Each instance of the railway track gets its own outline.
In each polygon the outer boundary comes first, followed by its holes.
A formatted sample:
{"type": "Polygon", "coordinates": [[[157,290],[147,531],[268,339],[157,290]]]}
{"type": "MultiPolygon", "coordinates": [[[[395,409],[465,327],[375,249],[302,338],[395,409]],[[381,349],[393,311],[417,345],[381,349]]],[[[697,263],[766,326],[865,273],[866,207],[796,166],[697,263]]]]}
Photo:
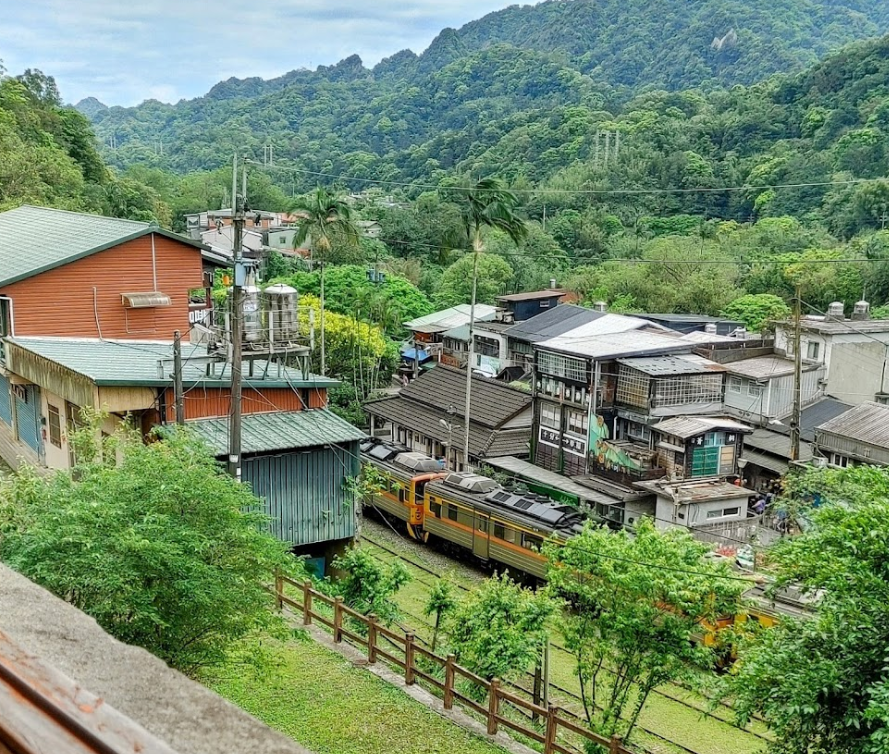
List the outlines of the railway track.
{"type": "MultiPolygon", "coordinates": [[[[661,690],[651,692],[673,703],[678,704],[721,724],[755,737],[764,742],[770,742],[770,738],[756,731],[743,727],[724,717],[714,714],[699,706],[661,690]]],[[[376,556],[385,561],[395,558],[403,561],[420,571],[439,579],[443,577],[441,573],[393,549],[363,533],[362,540],[387,554],[390,558],[376,556]]],[[[654,738],[662,740],[680,749],[697,754],[680,743],[673,741],[654,731],[642,729],[654,738]]],[[[582,703],[582,699],[578,693],[551,683],[551,687],[566,695],[577,702],[582,703]]],[[[551,646],[554,650],[572,658],[570,650],[554,641],[551,646]]],[[[403,612],[409,617],[428,627],[427,619],[403,610],[403,612]]],[[[672,683],[671,686],[685,693],[695,693],[690,689],[678,683],[672,683]]],[[[457,588],[465,592],[472,592],[471,588],[457,582],[453,582],[457,588]]],[[[417,578],[418,582],[430,588],[434,585],[429,581],[417,578]]],[[[732,711],[730,705],[720,702],[719,707],[725,711],[732,711]]]]}

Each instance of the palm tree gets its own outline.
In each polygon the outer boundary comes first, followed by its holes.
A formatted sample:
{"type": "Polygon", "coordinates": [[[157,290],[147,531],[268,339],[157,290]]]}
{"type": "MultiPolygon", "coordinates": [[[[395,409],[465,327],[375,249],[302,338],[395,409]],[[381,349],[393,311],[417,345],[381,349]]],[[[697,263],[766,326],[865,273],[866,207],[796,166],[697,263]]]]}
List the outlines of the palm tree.
{"type": "Polygon", "coordinates": [[[460,199],[461,213],[467,240],[471,243],[474,257],[473,262],[472,289],[469,328],[469,343],[466,385],[464,445],[464,465],[469,466],[469,439],[471,391],[471,383],[473,367],[475,310],[477,295],[478,263],[479,256],[483,249],[481,232],[483,227],[496,228],[508,234],[514,242],[519,243],[527,236],[527,227],[516,211],[518,200],[515,194],[507,189],[504,183],[498,178],[487,177],[468,187],[463,191],[460,199]]]}
{"type": "Polygon", "coordinates": [[[319,186],[314,192],[293,202],[289,211],[304,215],[293,238],[293,248],[297,249],[308,240],[313,264],[317,260],[320,265],[320,296],[321,302],[320,325],[320,372],[323,377],[326,372],[325,334],[324,263],[329,255],[334,243],[358,245],[359,231],[352,218],[351,208],[346,202],[319,186]]]}

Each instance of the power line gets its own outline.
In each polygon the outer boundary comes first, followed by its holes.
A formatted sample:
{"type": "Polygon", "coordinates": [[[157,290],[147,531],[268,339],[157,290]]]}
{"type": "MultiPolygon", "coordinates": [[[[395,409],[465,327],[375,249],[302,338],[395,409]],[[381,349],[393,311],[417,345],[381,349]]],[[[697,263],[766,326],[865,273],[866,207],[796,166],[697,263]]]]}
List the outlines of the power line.
{"type": "MultiPolygon", "coordinates": [[[[668,188],[636,189],[550,189],[546,188],[528,189],[511,189],[513,193],[533,195],[542,194],[589,195],[655,195],[672,194],[723,193],[779,189],[792,189],[852,185],[877,182],[881,180],[876,178],[863,178],[840,181],[826,181],[762,185],[749,185],[722,187],[668,188]]],[[[346,183],[351,182],[361,182],[405,188],[460,192],[469,192],[472,187],[460,186],[444,186],[429,184],[347,176],[280,165],[268,166],[252,160],[246,160],[253,164],[282,171],[322,177],[346,183]]]]}

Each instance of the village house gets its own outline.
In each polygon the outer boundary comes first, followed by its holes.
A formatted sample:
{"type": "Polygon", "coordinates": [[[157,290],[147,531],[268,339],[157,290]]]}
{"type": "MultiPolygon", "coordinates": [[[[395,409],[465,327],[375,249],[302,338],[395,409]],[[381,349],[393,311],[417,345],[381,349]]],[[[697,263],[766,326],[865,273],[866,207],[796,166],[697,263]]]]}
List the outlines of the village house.
{"type": "MultiPolygon", "coordinates": [[[[189,342],[190,294],[204,285],[203,245],[148,224],[34,207],[24,207],[0,214],[0,454],[13,467],[25,462],[39,468],[67,469],[77,462],[68,435],[83,422],[89,410],[106,414],[100,431],[111,435],[123,422],[142,433],[174,422],[173,335],[178,329],[183,337],[183,418],[199,434],[219,438],[202,424],[227,425],[231,404],[231,373],[222,356],[204,344],[189,342]]],[[[310,554],[323,554],[354,535],[354,504],[346,482],[357,474],[357,441],[364,435],[328,411],[327,390],[337,382],[287,367],[270,355],[245,361],[242,409],[245,416],[243,478],[264,498],[277,535],[310,554]]],[[[220,457],[218,441],[209,444],[220,457]]]]}
{"type": "Polygon", "coordinates": [[[682,334],[688,334],[696,332],[726,336],[730,336],[744,329],[743,322],[705,315],[669,313],[662,314],[656,313],[642,313],[633,315],[647,320],[682,334]]]}
{"type": "MultiPolygon", "coordinates": [[[[397,395],[369,401],[364,406],[371,420],[371,434],[389,438],[413,450],[441,460],[442,467],[453,470],[463,470],[468,466],[463,451],[465,439],[465,403],[466,371],[440,364],[414,381],[397,395]]],[[[528,457],[532,420],[532,394],[475,374],[472,385],[469,436],[469,464],[476,467],[490,457],[507,456],[528,457]]]]}
{"type": "MultiPolygon", "coordinates": [[[[889,401],[889,320],[871,320],[869,303],[862,301],[855,304],[851,319],[845,318],[843,304],[838,302],[830,305],[825,317],[803,317],[801,321],[801,353],[803,359],[823,366],[823,394],[851,404],[873,401],[881,404],[889,401]]],[[[794,355],[794,322],[777,322],[775,334],[775,350],[791,359],[794,355]]]]}
{"type": "Polygon", "coordinates": [[[838,468],[866,464],[889,466],[889,406],[870,401],[857,405],[845,412],[821,424],[815,429],[814,449],[816,457],[825,459],[827,465],[838,468]]]}

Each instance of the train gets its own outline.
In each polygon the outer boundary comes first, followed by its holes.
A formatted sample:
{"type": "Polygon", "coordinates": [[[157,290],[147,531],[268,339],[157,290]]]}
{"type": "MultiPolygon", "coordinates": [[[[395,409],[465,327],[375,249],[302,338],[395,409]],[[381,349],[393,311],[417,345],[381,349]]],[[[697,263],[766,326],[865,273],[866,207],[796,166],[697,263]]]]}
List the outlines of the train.
{"type": "MultiPolygon", "coordinates": [[[[491,565],[498,565],[542,581],[546,579],[547,561],[541,550],[544,541],[564,542],[581,531],[588,516],[575,507],[554,501],[544,495],[507,489],[491,478],[475,473],[444,470],[439,461],[401,445],[370,437],[360,445],[362,462],[374,468],[380,485],[363,504],[404,523],[409,536],[423,544],[434,539],[491,565]]],[[[783,616],[802,617],[811,614],[811,605],[799,595],[786,594],[775,600],[768,597],[762,584],[751,580],[751,587],[746,594],[748,606],[742,614],[720,618],[716,626],[707,626],[699,638],[706,646],[716,643],[719,629],[753,620],[766,629],[776,625],[783,616]]]]}

